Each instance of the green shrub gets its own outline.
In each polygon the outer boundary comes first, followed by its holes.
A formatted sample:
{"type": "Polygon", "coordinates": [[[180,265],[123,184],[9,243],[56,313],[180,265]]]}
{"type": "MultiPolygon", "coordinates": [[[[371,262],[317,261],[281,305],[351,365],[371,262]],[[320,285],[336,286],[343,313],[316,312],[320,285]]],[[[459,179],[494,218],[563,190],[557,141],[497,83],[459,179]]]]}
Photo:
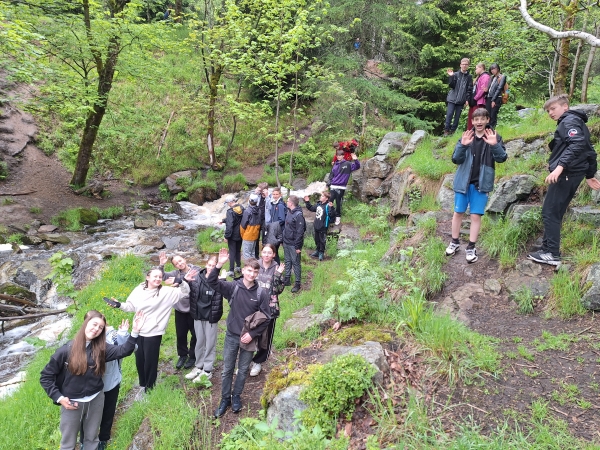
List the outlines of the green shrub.
{"type": "Polygon", "coordinates": [[[531,289],[526,286],[522,286],[514,292],[513,297],[518,306],[517,311],[521,314],[530,314],[533,312],[535,304],[535,299],[531,290],[531,289]]]}
{"type": "Polygon", "coordinates": [[[319,425],[327,436],[332,436],[335,432],[335,423],[343,414],[349,421],[355,408],[355,400],[361,397],[372,384],[371,378],[375,373],[375,368],[361,356],[349,354],[337,358],[332,362],[325,365],[315,371],[308,386],[301,392],[300,399],[306,402],[309,407],[301,414],[303,424],[309,428],[319,425]]]}
{"type": "Polygon", "coordinates": [[[223,178],[222,185],[222,190],[225,192],[237,192],[243,190],[247,187],[247,181],[245,177],[241,172],[237,174],[227,175],[223,178]]]}
{"type": "Polygon", "coordinates": [[[105,219],[114,219],[119,217],[123,215],[125,211],[123,206],[113,206],[102,209],[103,208],[92,207],[91,209],[98,214],[100,218],[105,219]]]}
{"type": "Polygon", "coordinates": [[[54,225],[62,227],[69,231],[80,231],[83,227],[83,225],[95,225],[100,217],[100,214],[97,209],[94,210],[82,208],[73,208],[61,212],[50,220],[54,225]]]}
{"type": "Polygon", "coordinates": [[[587,310],[583,306],[580,300],[583,295],[583,290],[581,284],[581,275],[577,273],[571,273],[567,270],[560,269],[551,279],[550,298],[550,304],[553,310],[561,317],[568,318],[577,315],[581,315],[585,314],[587,310]]]}
{"type": "Polygon", "coordinates": [[[9,172],[7,163],[3,161],[0,161],[0,180],[5,180],[8,176],[9,172]]]}
{"type": "Polygon", "coordinates": [[[224,230],[217,228],[208,227],[201,231],[197,234],[196,241],[197,247],[200,252],[205,254],[210,253],[215,253],[219,251],[224,245],[224,230]]]}

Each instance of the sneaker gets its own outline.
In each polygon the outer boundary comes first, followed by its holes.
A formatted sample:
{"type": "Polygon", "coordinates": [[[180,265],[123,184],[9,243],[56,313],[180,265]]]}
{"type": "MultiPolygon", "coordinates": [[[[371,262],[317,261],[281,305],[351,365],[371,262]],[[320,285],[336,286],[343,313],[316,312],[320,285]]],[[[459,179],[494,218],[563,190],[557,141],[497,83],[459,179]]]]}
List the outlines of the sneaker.
{"type": "Polygon", "coordinates": [[[222,399],[216,411],[215,409],[214,416],[216,418],[218,418],[224,415],[226,411],[231,405],[231,400],[232,399],[228,398],[226,399],[222,399]]]}
{"type": "Polygon", "coordinates": [[[447,256],[451,256],[455,254],[460,248],[460,244],[457,244],[451,241],[447,248],[446,248],[445,252],[447,256]]]}
{"type": "Polygon", "coordinates": [[[252,363],[251,368],[249,375],[252,377],[257,376],[259,375],[262,369],[262,367],[260,363],[252,363]]]}
{"type": "Polygon", "coordinates": [[[340,225],[341,219],[340,217],[336,217],[335,221],[335,225],[340,225]]]}
{"type": "Polygon", "coordinates": [[[196,367],[193,370],[186,375],[185,374],[185,378],[189,380],[193,380],[195,378],[203,372],[203,370],[196,367]]]}
{"type": "Polygon", "coordinates": [[[176,369],[178,370],[182,368],[186,362],[188,358],[187,356],[180,356],[175,366],[176,369]]]}
{"type": "Polygon", "coordinates": [[[536,252],[533,252],[527,255],[527,258],[536,262],[556,266],[560,265],[560,258],[555,256],[552,253],[541,250],[536,252]]]}
{"type": "Polygon", "coordinates": [[[291,290],[291,293],[296,293],[300,291],[301,289],[301,285],[298,283],[296,283],[291,290]]]}
{"type": "Polygon", "coordinates": [[[471,248],[467,248],[466,251],[466,259],[467,263],[473,263],[477,261],[478,259],[477,253],[475,247],[471,248]]]}
{"type": "Polygon", "coordinates": [[[319,261],[323,261],[324,257],[324,253],[319,253],[318,257],[319,261]]]}
{"type": "Polygon", "coordinates": [[[232,398],[232,411],[235,413],[239,413],[242,409],[242,404],[240,395],[233,395],[232,398]]]}
{"type": "MultiPolygon", "coordinates": [[[[100,441],[98,445],[97,450],[106,450],[107,448],[108,442],[106,441],[100,441]]],[[[83,445],[81,448],[83,449],[83,445]]]]}
{"type": "Polygon", "coordinates": [[[200,383],[202,378],[202,377],[206,377],[206,379],[210,380],[212,377],[212,372],[205,372],[202,370],[200,370],[200,373],[191,381],[194,383],[200,383]]]}
{"type": "Polygon", "coordinates": [[[283,280],[283,285],[286,286],[291,286],[291,282],[289,278],[283,280]]]}
{"type": "Polygon", "coordinates": [[[315,258],[317,258],[319,256],[319,252],[317,251],[316,251],[312,253],[308,256],[315,258]]]}
{"type": "Polygon", "coordinates": [[[140,387],[134,398],[134,401],[142,402],[145,401],[146,394],[145,387],[140,387]]]}
{"type": "Polygon", "coordinates": [[[235,277],[240,276],[242,275],[241,268],[242,267],[235,267],[234,270],[234,274],[233,276],[235,277]]]}
{"type": "Polygon", "coordinates": [[[233,278],[234,276],[234,271],[227,271],[225,274],[226,279],[228,277],[233,278]]]}
{"type": "Polygon", "coordinates": [[[183,369],[190,369],[195,366],[196,360],[195,358],[191,358],[190,356],[186,362],[183,367],[183,369]]]}

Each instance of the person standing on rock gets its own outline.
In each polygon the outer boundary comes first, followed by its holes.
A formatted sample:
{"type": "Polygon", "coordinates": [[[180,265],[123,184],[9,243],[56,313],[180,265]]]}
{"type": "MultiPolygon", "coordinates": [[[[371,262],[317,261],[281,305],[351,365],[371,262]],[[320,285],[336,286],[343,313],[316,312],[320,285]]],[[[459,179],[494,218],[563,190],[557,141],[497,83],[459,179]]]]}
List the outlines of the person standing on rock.
{"type": "Polygon", "coordinates": [[[293,294],[301,290],[301,254],[304,241],[304,235],[306,228],[305,220],[300,206],[298,197],[294,195],[290,195],[287,202],[288,213],[286,217],[283,233],[283,243],[284,251],[285,271],[284,284],[287,286],[291,285],[291,271],[293,267],[295,278],[295,283],[291,291],[293,294]]]}
{"type": "Polygon", "coordinates": [[[336,205],[336,214],[335,225],[339,225],[341,220],[341,215],[343,199],[347,186],[349,180],[352,172],[358,170],[360,167],[360,163],[356,154],[351,152],[351,161],[344,160],[344,150],[338,148],[337,153],[337,159],[332,168],[330,175],[330,190],[331,196],[330,201],[336,205]]]}
{"type": "Polygon", "coordinates": [[[472,118],[473,112],[477,109],[482,107],[485,108],[486,102],[486,97],[490,82],[490,75],[486,72],[484,63],[481,62],[476,65],[475,75],[476,73],[476,78],[474,81],[473,94],[469,104],[470,105],[467,124],[467,129],[473,129],[472,118]]]}
{"type": "Polygon", "coordinates": [[[260,234],[260,212],[258,206],[260,196],[255,193],[251,193],[249,200],[249,204],[247,208],[245,208],[240,225],[240,234],[242,238],[242,257],[245,259],[254,257],[255,246],[260,234]]]}
{"type": "MultiPolygon", "coordinates": [[[[196,336],[194,326],[194,320],[190,312],[190,297],[185,297],[174,306],[175,312],[176,346],[179,357],[175,367],[179,370],[192,368],[195,364],[195,358],[196,336]],[[192,335],[188,346],[188,334],[192,335]]],[[[171,261],[176,270],[168,272],[164,272],[164,266],[168,260],[166,253],[163,251],[159,253],[159,269],[163,270],[163,281],[174,286],[178,286],[187,273],[193,269],[200,272],[200,268],[190,264],[182,257],[178,255],[173,256],[171,261]]]]}
{"type": "Polygon", "coordinates": [[[278,251],[282,241],[282,234],[285,224],[285,220],[287,213],[287,208],[281,196],[281,189],[277,187],[272,190],[271,196],[267,199],[265,207],[265,224],[263,230],[263,245],[269,243],[274,246],[275,256],[275,260],[279,265],[280,261],[278,251]]]}
{"type": "Polygon", "coordinates": [[[237,204],[237,198],[232,195],[228,195],[225,200],[225,204],[229,207],[226,214],[225,223],[225,231],[224,236],[228,245],[230,261],[229,262],[229,271],[226,275],[233,277],[236,271],[241,271],[241,255],[242,239],[240,231],[240,224],[244,213],[244,209],[241,205],[237,204]]]}
{"type": "Polygon", "coordinates": [[[245,345],[251,344],[255,339],[263,334],[267,329],[271,316],[269,304],[270,298],[268,290],[260,288],[256,280],[260,267],[258,261],[252,258],[245,260],[242,270],[242,278],[230,282],[219,280],[218,275],[219,270],[228,260],[228,249],[221,249],[218,258],[215,270],[211,271],[207,279],[208,285],[229,300],[230,308],[226,321],[227,325],[223,351],[223,361],[221,399],[219,406],[214,413],[215,418],[222,417],[230,406],[234,413],[239,413],[242,409],[241,395],[243,391],[254,352],[244,349],[245,345]],[[248,331],[244,331],[245,319],[259,312],[265,320],[248,331]],[[236,361],[238,368],[235,383],[233,383],[233,378],[236,361]]]}
{"type": "Polygon", "coordinates": [[[321,192],[320,200],[315,205],[311,205],[309,196],[305,196],[304,199],[307,210],[315,212],[314,227],[314,238],[316,247],[316,251],[309,256],[317,258],[321,261],[323,260],[325,251],[328,227],[335,219],[335,209],[333,208],[333,204],[330,200],[331,194],[327,191],[321,192]]]}
{"type": "Polygon", "coordinates": [[[451,89],[447,96],[447,110],[444,128],[444,136],[448,136],[454,133],[458,127],[461,113],[464,107],[467,106],[472,95],[473,87],[473,80],[471,75],[468,71],[470,63],[469,58],[463,58],[460,63],[460,70],[456,72],[449,68],[447,72],[448,76],[448,84],[451,89]]]}
{"type": "Polygon", "coordinates": [[[499,65],[497,63],[493,63],[490,67],[491,78],[486,100],[486,108],[490,115],[490,126],[495,129],[497,125],[498,114],[502,104],[502,98],[507,80],[506,76],[501,73],[499,65]]]}
{"type": "Polygon", "coordinates": [[[256,187],[255,192],[259,197],[258,198],[257,206],[259,211],[260,218],[260,222],[259,235],[255,243],[254,258],[258,260],[260,248],[260,241],[265,224],[265,210],[269,195],[268,188],[268,183],[264,182],[260,182],[256,187]]]}
{"type": "Polygon", "coordinates": [[[507,160],[507,156],[501,136],[489,127],[489,114],[485,108],[479,108],[473,114],[473,129],[465,131],[455,147],[452,157],[452,163],[459,165],[454,177],[453,188],[455,195],[455,202],[451,233],[452,239],[446,250],[446,256],[453,256],[460,248],[459,238],[462,221],[465,211],[469,206],[471,222],[469,240],[466,250],[466,263],[475,263],[478,259],[477,252],[475,247],[481,225],[481,218],[484,214],[488,199],[489,192],[493,191],[495,176],[495,163],[501,163],[507,160]]]}
{"type": "Polygon", "coordinates": [[[542,208],[542,216],[544,227],[542,246],[541,250],[529,253],[527,257],[535,262],[558,266],[560,262],[560,232],[564,215],[583,178],[594,191],[600,189],[600,182],[594,177],[597,170],[597,154],[591,142],[589,130],[586,125],[588,117],[583,111],[569,109],[568,96],[563,94],[551,98],[544,104],[544,108],[552,119],[557,121],[557,127],[553,139],[549,145],[551,152],[549,159],[549,169],[550,173],[544,181],[549,184],[542,208]]]}

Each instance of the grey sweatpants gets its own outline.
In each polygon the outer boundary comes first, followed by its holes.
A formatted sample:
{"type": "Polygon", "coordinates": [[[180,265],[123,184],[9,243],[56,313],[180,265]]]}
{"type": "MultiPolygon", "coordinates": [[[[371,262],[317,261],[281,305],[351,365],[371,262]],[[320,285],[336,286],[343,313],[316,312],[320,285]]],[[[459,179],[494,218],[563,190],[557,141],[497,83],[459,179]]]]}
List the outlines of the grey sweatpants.
{"type": "Polygon", "coordinates": [[[196,342],[195,350],[196,360],[195,366],[207,372],[212,372],[216,354],[216,345],[218,330],[218,323],[212,324],[207,321],[194,320],[194,327],[197,341],[196,342]]]}
{"type": "Polygon", "coordinates": [[[91,402],[78,402],[78,409],[74,410],[69,410],[61,406],[60,430],[61,434],[60,450],[74,450],[80,428],[83,427],[84,435],[84,440],[83,442],[85,450],[96,450],[99,443],[98,434],[100,423],[102,418],[104,402],[104,392],[100,392],[91,402]]]}

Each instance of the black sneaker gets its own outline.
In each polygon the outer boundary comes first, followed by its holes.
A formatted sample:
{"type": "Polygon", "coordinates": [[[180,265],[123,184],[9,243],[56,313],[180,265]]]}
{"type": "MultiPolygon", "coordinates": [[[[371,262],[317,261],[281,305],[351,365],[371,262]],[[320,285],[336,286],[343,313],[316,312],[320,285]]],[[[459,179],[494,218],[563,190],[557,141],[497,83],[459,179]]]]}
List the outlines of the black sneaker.
{"type": "Polygon", "coordinates": [[[533,252],[527,255],[527,258],[536,262],[555,266],[559,266],[561,262],[559,257],[555,256],[551,253],[540,250],[541,251],[533,252]]]}
{"type": "Polygon", "coordinates": [[[322,252],[318,254],[318,257],[319,261],[323,261],[324,257],[324,252],[323,254],[322,252]]]}
{"type": "Polygon", "coordinates": [[[232,411],[235,413],[239,413],[242,409],[242,404],[240,395],[233,395],[232,398],[232,411]]]}
{"type": "Polygon", "coordinates": [[[317,251],[316,251],[312,253],[308,256],[315,258],[317,258],[319,256],[319,252],[317,251]]]}
{"type": "Polygon", "coordinates": [[[195,358],[190,358],[192,357],[188,358],[183,367],[183,369],[190,369],[195,366],[196,360],[195,358]]]}
{"type": "Polygon", "coordinates": [[[297,282],[291,290],[291,293],[296,293],[300,291],[301,289],[301,285],[298,283],[297,282]]]}
{"type": "Polygon", "coordinates": [[[185,364],[188,358],[187,356],[180,356],[175,366],[177,370],[181,369],[185,364]]]}
{"type": "Polygon", "coordinates": [[[283,281],[283,285],[286,286],[291,286],[291,282],[289,278],[288,279],[284,279],[283,281]]]}
{"type": "Polygon", "coordinates": [[[218,418],[224,415],[226,411],[231,405],[231,400],[232,399],[228,398],[226,399],[222,399],[220,403],[218,408],[215,410],[214,415],[215,418],[218,418]]]}

